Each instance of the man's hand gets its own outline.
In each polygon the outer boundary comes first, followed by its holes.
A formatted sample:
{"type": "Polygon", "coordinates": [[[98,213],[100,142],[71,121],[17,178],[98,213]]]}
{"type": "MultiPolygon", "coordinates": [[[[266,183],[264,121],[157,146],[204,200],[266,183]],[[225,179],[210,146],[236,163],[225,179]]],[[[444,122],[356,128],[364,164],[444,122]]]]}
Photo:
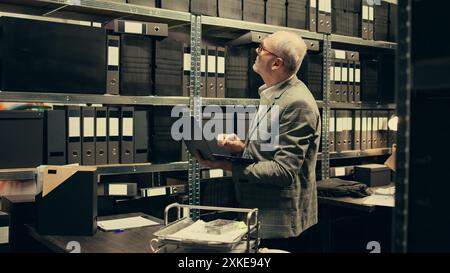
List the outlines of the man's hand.
{"type": "Polygon", "coordinates": [[[197,160],[200,164],[205,165],[211,168],[212,169],[222,169],[228,171],[232,171],[232,163],[228,161],[224,160],[213,161],[205,160],[201,155],[198,150],[197,150],[194,155],[197,160]]]}
{"type": "Polygon", "coordinates": [[[219,134],[217,137],[217,142],[219,146],[224,147],[231,151],[233,153],[242,153],[244,150],[245,145],[244,144],[239,138],[236,134],[219,134]]]}

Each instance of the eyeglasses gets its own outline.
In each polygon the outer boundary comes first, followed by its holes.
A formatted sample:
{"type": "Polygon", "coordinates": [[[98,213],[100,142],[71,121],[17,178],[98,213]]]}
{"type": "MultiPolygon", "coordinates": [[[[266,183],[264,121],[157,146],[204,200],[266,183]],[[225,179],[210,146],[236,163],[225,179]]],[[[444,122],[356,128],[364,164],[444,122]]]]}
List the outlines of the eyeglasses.
{"type": "Polygon", "coordinates": [[[279,56],[272,52],[264,48],[262,44],[261,43],[257,49],[257,52],[259,56],[263,50],[274,56],[278,58],[280,58],[279,56]]]}

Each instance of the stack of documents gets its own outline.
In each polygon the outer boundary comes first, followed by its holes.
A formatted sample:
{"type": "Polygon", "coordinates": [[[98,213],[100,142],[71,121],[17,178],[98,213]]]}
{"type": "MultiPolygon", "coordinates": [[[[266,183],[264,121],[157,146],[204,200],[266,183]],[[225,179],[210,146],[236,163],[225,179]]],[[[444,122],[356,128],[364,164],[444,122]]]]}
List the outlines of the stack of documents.
{"type": "Polygon", "coordinates": [[[113,220],[99,221],[98,222],[98,227],[105,231],[112,231],[128,229],[148,226],[159,225],[159,223],[150,220],[140,216],[136,216],[138,217],[132,217],[113,220]]]}

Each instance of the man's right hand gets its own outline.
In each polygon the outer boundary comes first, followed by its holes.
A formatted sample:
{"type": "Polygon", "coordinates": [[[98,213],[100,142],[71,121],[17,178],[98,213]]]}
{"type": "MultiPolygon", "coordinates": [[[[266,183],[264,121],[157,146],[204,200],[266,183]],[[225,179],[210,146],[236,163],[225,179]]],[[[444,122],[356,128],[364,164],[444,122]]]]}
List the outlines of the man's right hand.
{"type": "Polygon", "coordinates": [[[244,144],[236,134],[219,134],[217,137],[217,142],[219,146],[224,147],[231,151],[233,153],[242,153],[244,150],[245,145],[244,144]]]}

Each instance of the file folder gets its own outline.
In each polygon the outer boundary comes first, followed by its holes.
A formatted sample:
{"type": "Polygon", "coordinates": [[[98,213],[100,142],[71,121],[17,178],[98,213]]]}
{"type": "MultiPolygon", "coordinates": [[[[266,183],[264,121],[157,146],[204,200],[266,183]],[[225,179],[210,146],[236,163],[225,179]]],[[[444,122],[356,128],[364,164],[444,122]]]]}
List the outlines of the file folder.
{"type": "Polygon", "coordinates": [[[191,0],[191,13],[194,14],[200,15],[217,16],[217,1],[215,0],[191,0]]]}
{"type": "Polygon", "coordinates": [[[265,19],[265,0],[247,0],[243,1],[243,20],[246,21],[260,23],[264,23],[265,19]]]}
{"type": "Polygon", "coordinates": [[[108,164],[108,144],[107,135],[108,137],[107,130],[108,129],[107,122],[107,107],[96,107],[95,109],[96,115],[96,119],[95,124],[96,128],[95,141],[95,159],[96,165],[104,165],[108,164]]]}
{"type": "MultiPolygon", "coordinates": [[[[345,88],[344,82],[344,78],[345,80],[347,79],[347,75],[343,76],[343,69],[342,65],[345,60],[346,55],[345,51],[341,50],[338,50],[334,49],[333,51],[332,49],[333,66],[334,92],[334,96],[332,96],[335,100],[335,101],[339,102],[346,101],[343,93],[345,88]]],[[[345,91],[345,96],[346,94],[346,89],[345,91]]]]}
{"type": "Polygon", "coordinates": [[[62,109],[55,110],[49,110],[45,112],[45,129],[46,155],[45,164],[52,165],[63,165],[67,164],[66,149],[67,149],[66,138],[66,111],[62,109]]]}
{"type": "MultiPolygon", "coordinates": [[[[316,52],[308,52],[303,61],[299,71],[297,74],[298,78],[304,82],[312,93],[316,100],[323,100],[323,90],[322,86],[323,80],[322,81],[323,75],[323,56],[321,53],[317,54],[316,52]]],[[[330,75],[331,77],[334,75],[330,75]]]]}
{"type": "Polygon", "coordinates": [[[378,119],[377,114],[378,112],[374,110],[373,112],[372,110],[372,148],[374,149],[379,148],[379,142],[378,135],[379,137],[378,130],[378,119]]]}
{"type": "Polygon", "coordinates": [[[385,110],[381,112],[382,116],[382,137],[384,145],[382,148],[390,148],[389,141],[389,137],[388,133],[389,129],[388,127],[389,115],[389,111],[387,111],[385,110]]]}
{"type": "Polygon", "coordinates": [[[318,20],[317,27],[317,32],[330,34],[332,29],[331,24],[331,0],[318,0],[318,15],[317,22],[318,20]]]}
{"type": "Polygon", "coordinates": [[[119,88],[120,84],[119,81],[120,77],[119,76],[120,44],[120,37],[113,35],[108,35],[108,47],[107,52],[108,50],[107,63],[107,83],[106,90],[108,94],[115,95],[119,95],[119,88]]]}
{"type": "Polygon", "coordinates": [[[348,63],[346,60],[342,60],[341,63],[341,102],[346,102],[350,101],[348,99],[348,71],[349,71],[348,67],[348,63]]]}
{"type": "Polygon", "coordinates": [[[361,150],[361,110],[355,110],[354,125],[354,149],[357,150],[361,150]]]}
{"type": "Polygon", "coordinates": [[[330,111],[329,130],[328,140],[329,146],[329,152],[334,152],[336,151],[335,144],[336,128],[336,124],[335,111],[333,110],[330,111]]]}
{"type": "Polygon", "coordinates": [[[117,107],[108,107],[108,149],[107,153],[108,159],[108,164],[119,164],[120,160],[120,149],[119,145],[120,137],[119,133],[120,113],[120,109],[117,107]]]}
{"type": "Polygon", "coordinates": [[[336,82],[335,75],[335,62],[333,61],[330,62],[329,71],[330,82],[329,91],[329,101],[334,102],[338,101],[337,100],[336,94],[335,91],[336,87],[335,86],[336,82]]]}
{"type": "Polygon", "coordinates": [[[362,38],[368,40],[373,40],[374,38],[374,8],[363,1],[362,8],[362,38]]]}
{"type": "Polygon", "coordinates": [[[249,78],[248,80],[249,75],[248,71],[250,63],[249,62],[248,52],[248,48],[244,47],[227,47],[226,68],[225,80],[226,82],[226,97],[231,98],[243,98],[247,97],[249,82],[248,84],[249,78]]]}
{"type": "Polygon", "coordinates": [[[285,26],[286,26],[287,22],[286,23],[287,17],[287,8],[286,3],[285,1],[275,0],[266,0],[265,23],[270,25],[285,26]]]}
{"type": "Polygon", "coordinates": [[[74,163],[82,164],[81,136],[81,108],[78,106],[67,106],[67,140],[68,138],[67,145],[67,157],[68,155],[67,162],[69,164],[76,164],[74,163]]]}
{"type": "Polygon", "coordinates": [[[5,91],[30,92],[80,93],[101,94],[106,93],[106,60],[107,54],[106,50],[107,40],[106,29],[70,24],[58,23],[46,21],[7,17],[3,15],[0,19],[0,27],[2,31],[0,47],[2,54],[0,65],[0,89],[5,91]]]}
{"type": "Polygon", "coordinates": [[[368,132],[367,125],[367,110],[362,110],[361,113],[361,150],[365,150],[368,149],[367,143],[368,138],[367,137],[368,132]]]}
{"type": "Polygon", "coordinates": [[[397,9],[399,7],[395,4],[390,4],[389,7],[389,41],[393,42],[397,42],[397,20],[398,16],[397,9]]]}
{"type": "Polygon", "coordinates": [[[351,110],[347,110],[346,112],[345,110],[345,120],[346,126],[345,124],[346,131],[345,129],[346,150],[352,150],[353,148],[353,142],[354,144],[353,136],[354,132],[353,127],[353,114],[351,110]]]}
{"type": "Polygon", "coordinates": [[[121,107],[120,131],[120,140],[121,138],[120,147],[120,163],[125,164],[129,164],[134,163],[134,107],[129,107],[123,106],[125,107],[121,107]]]}
{"type": "Polygon", "coordinates": [[[105,196],[124,197],[136,197],[137,195],[137,184],[135,183],[104,183],[103,185],[99,185],[98,190],[97,192],[99,196],[105,196]]]}
{"type": "Polygon", "coordinates": [[[1,148],[0,157],[0,168],[27,168],[36,167],[43,164],[44,154],[44,112],[38,111],[9,110],[7,111],[0,111],[0,126],[1,130],[0,137],[1,148]]]}
{"type": "Polygon", "coordinates": [[[374,102],[379,101],[378,84],[379,86],[379,77],[378,73],[379,69],[379,63],[377,59],[365,59],[362,63],[361,74],[362,72],[361,87],[361,96],[362,101],[369,101],[374,102]]]}
{"type": "Polygon", "coordinates": [[[218,16],[224,18],[234,19],[238,20],[242,20],[243,13],[242,12],[242,0],[218,0],[218,16]]]}
{"type": "Polygon", "coordinates": [[[95,107],[82,107],[82,165],[96,165],[95,158],[96,157],[95,150],[95,107]]]}
{"type": "Polygon", "coordinates": [[[354,78],[355,76],[354,61],[349,60],[347,63],[348,63],[348,102],[353,103],[355,102],[355,96],[354,92],[355,86],[355,82],[354,78]]]}
{"type": "Polygon", "coordinates": [[[183,96],[190,96],[190,81],[191,61],[191,50],[189,45],[185,44],[183,46],[183,79],[182,83],[183,89],[183,96]]]}
{"type": "Polygon", "coordinates": [[[147,96],[153,94],[153,83],[152,76],[154,65],[152,54],[154,43],[152,38],[148,36],[128,34],[121,34],[120,50],[120,94],[132,96],[134,95],[141,96],[147,96]]]}
{"type": "Polygon", "coordinates": [[[336,110],[336,150],[337,152],[341,152],[343,151],[345,147],[344,146],[344,119],[343,115],[342,110],[336,110]]]}
{"type": "Polygon", "coordinates": [[[159,6],[164,9],[174,10],[178,11],[189,12],[190,6],[190,0],[159,0],[160,4],[157,6],[159,6]]]}
{"type": "Polygon", "coordinates": [[[217,80],[216,84],[217,88],[217,97],[220,98],[225,98],[225,92],[226,88],[225,83],[225,48],[223,47],[217,47],[217,61],[216,59],[217,65],[217,80]]]}
{"type": "Polygon", "coordinates": [[[156,42],[156,50],[155,87],[155,94],[162,96],[179,96],[183,95],[183,44],[170,38],[167,38],[156,42]]]}
{"type": "Polygon", "coordinates": [[[356,101],[355,88],[355,62],[360,60],[359,59],[359,52],[350,51],[346,51],[346,58],[348,61],[348,101],[350,102],[354,102],[356,101]]]}
{"type": "Polygon", "coordinates": [[[303,29],[307,29],[307,11],[309,10],[307,6],[307,0],[288,0],[287,3],[287,26],[293,28],[303,29]]]}
{"type": "Polygon", "coordinates": [[[389,29],[389,3],[383,1],[380,5],[375,5],[374,8],[374,39],[377,40],[384,41],[388,41],[389,29]]]}
{"type": "Polygon", "coordinates": [[[217,97],[217,89],[216,85],[217,77],[217,48],[214,46],[208,46],[207,49],[207,59],[206,86],[206,97],[208,97],[212,98],[217,97]]]}
{"type": "Polygon", "coordinates": [[[207,87],[206,79],[207,59],[206,45],[202,45],[201,51],[200,68],[200,72],[201,77],[200,84],[200,94],[202,97],[206,97],[207,95],[206,91],[207,87]]]}
{"type": "Polygon", "coordinates": [[[117,33],[122,33],[142,35],[151,36],[158,39],[164,38],[168,36],[168,24],[148,22],[125,20],[116,19],[109,22],[105,25],[105,28],[110,29],[117,33]]]}
{"type": "Polygon", "coordinates": [[[374,40],[374,8],[373,6],[369,6],[368,10],[369,14],[368,35],[369,35],[368,38],[370,40],[374,40]]]}
{"type": "Polygon", "coordinates": [[[373,147],[373,126],[372,111],[368,110],[367,111],[367,149],[372,149],[373,147]]]}
{"type": "Polygon", "coordinates": [[[308,22],[308,30],[312,32],[317,32],[317,1],[319,0],[308,0],[308,10],[307,14],[308,22]]]}
{"type": "Polygon", "coordinates": [[[150,135],[149,128],[149,124],[148,111],[142,110],[135,110],[134,115],[134,163],[145,163],[149,161],[149,142],[150,144],[149,135],[150,135]]]}
{"type": "Polygon", "coordinates": [[[361,65],[359,61],[355,61],[354,65],[355,69],[354,80],[355,81],[354,86],[354,101],[357,102],[361,102],[361,65]]]}

